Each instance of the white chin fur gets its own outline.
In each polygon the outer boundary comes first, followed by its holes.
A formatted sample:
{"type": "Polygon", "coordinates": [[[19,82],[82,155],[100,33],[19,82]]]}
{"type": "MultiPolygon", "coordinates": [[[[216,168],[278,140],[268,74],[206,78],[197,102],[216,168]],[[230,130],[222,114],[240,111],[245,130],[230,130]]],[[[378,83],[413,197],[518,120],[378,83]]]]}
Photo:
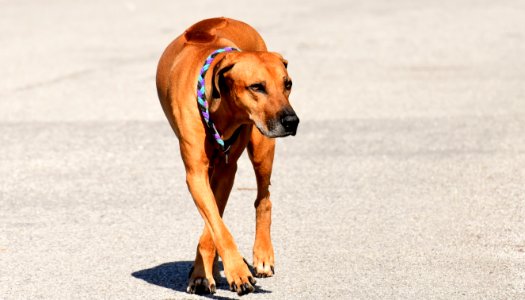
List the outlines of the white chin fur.
{"type": "Polygon", "coordinates": [[[268,137],[271,137],[272,134],[271,133],[260,121],[256,121],[255,124],[255,125],[260,132],[264,135],[268,137]]]}
{"type": "Polygon", "coordinates": [[[258,121],[257,122],[256,120],[255,125],[257,128],[264,136],[272,138],[281,137],[283,137],[289,135],[285,133],[282,127],[283,126],[276,126],[277,128],[270,131],[270,129],[269,131],[265,125],[258,121]]]}

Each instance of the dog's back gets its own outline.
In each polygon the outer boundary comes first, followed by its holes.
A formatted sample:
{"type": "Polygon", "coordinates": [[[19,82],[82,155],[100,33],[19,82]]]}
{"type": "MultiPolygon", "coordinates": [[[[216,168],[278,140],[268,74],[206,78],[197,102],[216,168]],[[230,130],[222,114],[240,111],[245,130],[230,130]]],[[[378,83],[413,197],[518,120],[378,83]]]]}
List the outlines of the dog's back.
{"type": "Polygon", "coordinates": [[[182,36],[186,43],[198,43],[213,44],[214,41],[221,39],[226,39],[232,42],[244,51],[267,51],[266,46],[263,40],[256,30],[247,24],[236,20],[225,18],[215,18],[201,21],[190,27],[182,36]]]}
{"type": "Polygon", "coordinates": [[[204,49],[219,48],[226,40],[234,44],[242,51],[267,51],[264,41],[254,28],[243,22],[226,18],[213,18],[200,21],[189,28],[181,35],[174,40],[165,50],[160,59],[157,70],[157,90],[162,103],[167,96],[168,80],[170,71],[173,65],[177,61],[177,57],[183,50],[188,45],[200,47],[204,49]]]}

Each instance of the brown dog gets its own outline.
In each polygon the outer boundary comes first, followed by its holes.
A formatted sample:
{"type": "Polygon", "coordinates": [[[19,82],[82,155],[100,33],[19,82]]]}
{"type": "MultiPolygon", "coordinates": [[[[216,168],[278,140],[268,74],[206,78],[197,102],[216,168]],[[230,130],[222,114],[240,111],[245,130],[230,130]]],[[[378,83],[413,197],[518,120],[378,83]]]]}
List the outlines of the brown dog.
{"type": "Polygon", "coordinates": [[[216,271],[217,252],[222,258],[225,274],[231,289],[242,295],[253,291],[254,280],[229,231],[223,222],[222,217],[234,180],[237,167],[237,160],[246,147],[254,169],[257,182],[257,196],[255,201],[256,217],[256,233],[253,251],[253,263],[257,277],[273,276],[274,254],[270,237],[271,207],[269,188],[275,147],[275,137],[295,135],[299,121],[288,100],[291,89],[291,82],[286,69],[287,62],[279,54],[268,52],[264,42],[258,33],[247,24],[227,18],[216,18],[204,20],[192,26],[168,46],[160,60],[157,72],[157,88],[160,101],[167,118],[179,140],[181,154],[186,170],[186,180],[189,190],[198,209],[205,222],[205,226],[198,245],[194,266],[189,280],[188,293],[214,293],[216,288],[213,275],[216,271]],[[197,102],[197,87],[200,71],[209,55],[216,50],[225,47],[233,47],[241,51],[222,52],[216,55],[209,67],[209,71],[203,76],[205,97],[209,105],[209,118],[214,125],[209,127],[197,102]],[[221,145],[214,135],[215,129],[225,144],[221,145]]]}

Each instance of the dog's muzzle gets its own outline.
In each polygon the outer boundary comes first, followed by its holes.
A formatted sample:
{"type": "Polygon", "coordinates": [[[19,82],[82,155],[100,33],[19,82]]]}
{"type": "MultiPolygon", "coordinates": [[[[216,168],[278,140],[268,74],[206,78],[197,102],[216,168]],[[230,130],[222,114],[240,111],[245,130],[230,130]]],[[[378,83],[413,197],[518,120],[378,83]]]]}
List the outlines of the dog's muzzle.
{"type": "Polygon", "coordinates": [[[265,136],[273,138],[279,137],[283,137],[291,135],[295,136],[296,134],[299,122],[299,119],[293,109],[290,107],[279,112],[276,117],[267,121],[267,130],[260,126],[256,123],[258,128],[265,136]]]}

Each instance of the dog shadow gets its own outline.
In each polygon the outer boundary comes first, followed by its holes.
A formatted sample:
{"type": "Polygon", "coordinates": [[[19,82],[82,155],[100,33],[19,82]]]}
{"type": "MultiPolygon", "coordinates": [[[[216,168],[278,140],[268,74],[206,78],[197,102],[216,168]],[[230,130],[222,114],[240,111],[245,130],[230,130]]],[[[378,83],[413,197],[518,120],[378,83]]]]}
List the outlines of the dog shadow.
{"type": "MultiPolygon", "coordinates": [[[[193,265],[193,261],[176,261],[162,264],[151,268],[133,272],[131,275],[136,278],[143,280],[151,284],[170,289],[178,292],[185,293],[187,288],[189,273],[193,265]]],[[[220,289],[229,291],[229,287],[225,278],[221,274],[221,278],[217,282],[217,289],[220,289]]],[[[231,298],[212,295],[201,295],[211,299],[227,300],[232,299],[238,299],[236,298],[231,298]]],[[[254,293],[272,293],[268,291],[256,286],[254,293]]],[[[223,265],[221,261],[219,261],[218,266],[220,271],[223,271],[223,265]]]]}

